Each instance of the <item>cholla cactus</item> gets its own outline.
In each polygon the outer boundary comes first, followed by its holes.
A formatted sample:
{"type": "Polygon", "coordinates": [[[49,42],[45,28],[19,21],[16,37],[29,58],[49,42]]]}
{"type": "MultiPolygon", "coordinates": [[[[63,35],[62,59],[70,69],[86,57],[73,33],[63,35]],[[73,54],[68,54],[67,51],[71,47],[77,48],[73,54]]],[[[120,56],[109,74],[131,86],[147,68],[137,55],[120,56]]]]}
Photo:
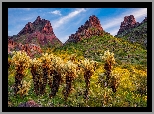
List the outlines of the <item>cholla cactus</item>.
{"type": "Polygon", "coordinates": [[[62,69],[63,71],[62,67],[64,66],[63,62],[64,63],[62,59],[59,57],[57,57],[55,56],[52,61],[52,65],[54,70],[55,70],[60,74],[62,74],[62,69]]]}
{"type": "Polygon", "coordinates": [[[31,85],[31,81],[27,82],[25,80],[21,82],[22,84],[22,86],[23,87],[19,86],[19,91],[16,93],[19,94],[22,98],[24,95],[28,95],[28,93],[30,89],[31,85]]]}
{"type": "Polygon", "coordinates": [[[109,86],[111,87],[113,92],[116,92],[117,90],[117,86],[118,88],[120,81],[119,83],[120,79],[120,73],[119,75],[118,71],[115,71],[115,70],[111,72],[111,79],[108,81],[110,81],[109,85],[110,84],[109,86]]]}
{"type": "Polygon", "coordinates": [[[114,53],[110,53],[108,49],[107,51],[104,52],[104,56],[101,56],[102,59],[106,61],[106,62],[111,64],[115,64],[114,53]]]}
{"type": "Polygon", "coordinates": [[[16,72],[15,79],[15,87],[14,90],[16,95],[19,90],[19,85],[21,87],[22,86],[21,82],[24,75],[25,71],[29,68],[31,59],[30,58],[30,57],[26,55],[28,54],[24,51],[20,52],[22,51],[20,51],[13,52],[14,56],[13,54],[12,60],[12,64],[15,65],[16,72]]]}
{"type": "Polygon", "coordinates": [[[30,65],[31,63],[31,72],[33,77],[34,89],[36,94],[38,95],[40,91],[40,84],[42,81],[41,82],[42,68],[41,70],[42,65],[42,61],[39,59],[34,58],[33,61],[32,59],[30,65]]]}
{"type": "Polygon", "coordinates": [[[107,81],[107,86],[109,86],[109,84],[112,89],[114,93],[115,91],[116,93],[116,81],[117,81],[115,77],[111,75],[113,65],[115,64],[114,53],[110,53],[108,49],[107,51],[104,52],[104,56],[100,57],[105,61],[104,69],[106,70],[105,73],[105,74],[107,78],[106,77],[107,81]]]}
{"type": "Polygon", "coordinates": [[[14,63],[16,70],[21,66],[22,66],[22,68],[26,70],[27,69],[28,69],[30,64],[30,60],[31,60],[29,56],[26,55],[28,54],[24,51],[17,51],[12,53],[14,54],[12,58],[12,63],[14,63]]]}
{"type": "Polygon", "coordinates": [[[90,78],[93,74],[96,68],[97,64],[96,62],[92,60],[91,62],[89,59],[84,59],[86,60],[81,60],[81,64],[80,65],[83,70],[84,74],[85,81],[86,85],[85,98],[87,98],[88,93],[90,85],[90,78]]]}
{"type": "MultiPolygon", "coordinates": [[[[51,95],[50,93],[49,97],[54,97],[58,91],[59,87],[60,84],[62,80],[63,72],[64,72],[63,69],[64,64],[62,59],[59,57],[57,57],[55,56],[52,61],[52,64],[51,64],[53,67],[52,71],[50,75],[53,76],[53,82],[51,86],[50,85],[51,89],[51,95]]],[[[51,80],[48,81],[51,82],[51,80]]]]}
{"type": "Polygon", "coordinates": [[[67,61],[63,68],[64,68],[64,72],[66,77],[65,76],[66,80],[65,78],[66,82],[66,87],[64,91],[63,89],[64,99],[67,100],[69,94],[72,88],[72,82],[77,76],[77,69],[78,65],[73,63],[72,61],[67,61]]]}
{"type": "Polygon", "coordinates": [[[42,68],[43,72],[42,83],[40,89],[40,93],[43,94],[44,94],[46,85],[47,83],[48,78],[50,74],[51,70],[53,70],[52,59],[55,57],[53,56],[55,55],[46,53],[41,55],[43,56],[40,58],[42,62],[42,68]]]}

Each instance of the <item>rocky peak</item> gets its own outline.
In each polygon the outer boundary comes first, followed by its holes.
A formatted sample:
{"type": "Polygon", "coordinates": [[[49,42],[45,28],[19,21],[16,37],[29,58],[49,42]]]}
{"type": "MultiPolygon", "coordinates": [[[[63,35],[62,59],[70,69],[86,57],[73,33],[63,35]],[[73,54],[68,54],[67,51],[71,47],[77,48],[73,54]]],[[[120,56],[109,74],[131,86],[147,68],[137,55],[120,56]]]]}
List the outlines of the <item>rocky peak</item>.
{"type": "Polygon", "coordinates": [[[41,23],[42,21],[41,17],[39,15],[33,23],[36,25],[41,23]]]}
{"type": "Polygon", "coordinates": [[[65,42],[65,44],[69,42],[76,42],[80,41],[84,38],[88,38],[95,35],[98,36],[103,34],[103,29],[98,18],[94,15],[93,15],[88,18],[90,19],[86,21],[84,25],[81,25],[78,29],[75,34],[70,34],[72,35],[68,37],[70,38],[65,42]]]}
{"type": "Polygon", "coordinates": [[[132,25],[136,24],[136,21],[133,15],[129,15],[131,16],[125,16],[124,19],[123,23],[126,25],[128,24],[132,25]]]}
{"type": "Polygon", "coordinates": [[[25,26],[18,34],[19,35],[23,35],[29,33],[30,34],[35,32],[38,31],[44,34],[53,34],[53,29],[51,25],[50,21],[43,19],[42,20],[40,16],[39,15],[33,23],[29,22],[28,22],[25,26]]]}
{"type": "Polygon", "coordinates": [[[35,21],[40,21],[42,19],[40,18],[42,17],[38,16],[35,21]]]}
{"type": "Polygon", "coordinates": [[[56,37],[53,31],[53,29],[49,20],[41,19],[41,18],[39,15],[33,23],[29,22],[25,25],[25,26],[18,34],[18,35],[13,36],[9,36],[8,39],[8,45],[9,45],[8,49],[8,53],[16,49],[19,50],[24,50],[29,54],[27,55],[31,56],[35,55],[35,51],[37,53],[41,53],[41,47],[44,46],[59,46],[63,45],[61,41],[56,37]],[[17,44],[18,45],[14,45],[14,43],[9,39],[13,39],[17,44]],[[28,45],[25,45],[26,44],[28,45]]]}
{"type": "Polygon", "coordinates": [[[131,29],[129,28],[133,28],[139,25],[139,22],[136,22],[136,21],[133,15],[129,15],[131,16],[126,16],[125,15],[124,20],[125,21],[121,22],[121,24],[120,28],[117,34],[118,35],[122,33],[126,30],[131,29]]]}
{"type": "MultiPolygon", "coordinates": [[[[89,17],[90,28],[91,27],[95,27],[101,31],[104,29],[102,28],[99,20],[95,15],[93,15],[89,17]]],[[[87,21],[87,23],[88,23],[88,22],[87,21]]]]}
{"type": "Polygon", "coordinates": [[[145,17],[145,18],[141,23],[141,24],[147,22],[147,17],[145,17]]]}

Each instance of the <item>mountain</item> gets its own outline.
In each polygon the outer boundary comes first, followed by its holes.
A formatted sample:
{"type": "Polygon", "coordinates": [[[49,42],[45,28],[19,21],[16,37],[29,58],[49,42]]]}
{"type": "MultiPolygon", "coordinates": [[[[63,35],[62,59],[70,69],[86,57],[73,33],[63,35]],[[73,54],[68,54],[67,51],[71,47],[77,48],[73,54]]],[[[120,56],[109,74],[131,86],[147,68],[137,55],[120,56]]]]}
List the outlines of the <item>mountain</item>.
{"type": "Polygon", "coordinates": [[[145,17],[145,18],[141,23],[137,22],[136,21],[133,15],[129,15],[131,16],[126,16],[125,15],[124,20],[125,21],[121,22],[121,24],[120,28],[117,34],[116,36],[115,34],[115,37],[124,38],[133,43],[137,43],[142,44],[142,45],[145,49],[147,46],[147,17],[145,17]]]}
{"type": "Polygon", "coordinates": [[[92,36],[103,36],[104,31],[102,27],[98,18],[94,15],[93,15],[88,18],[90,19],[86,21],[84,25],[81,25],[81,27],[79,27],[75,34],[70,34],[72,35],[68,37],[70,38],[64,43],[64,45],[70,42],[78,42],[86,38],[90,38],[92,36]]]}
{"type": "Polygon", "coordinates": [[[51,25],[50,21],[43,19],[39,18],[41,17],[39,15],[33,23],[29,22],[25,25],[25,26],[17,35],[11,36],[8,37],[8,42],[9,48],[8,46],[9,50],[8,48],[9,51],[14,49],[14,47],[17,47],[18,50],[23,49],[20,47],[26,47],[30,50],[32,49],[30,48],[36,49],[34,50],[39,49],[40,51],[40,48],[49,47],[56,47],[61,46],[63,45],[61,41],[56,37],[53,31],[53,29],[51,25]],[[14,43],[11,43],[12,42],[14,43]]]}
{"type": "MultiPolygon", "coordinates": [[[[145,68],[147,61],[147,50],[144,49],[141,44],[137,43],[132,43],[126,39],[124,38],[120,38],[113,36],[108,33],[104,31],[99,22],[97,17],[93,16],[92,15],[89,19],[89,21],[86,21],[86,23],[80,27],[76,33],[71,35],[64,45],[61,47],[56,48],[53,52],[56,54],[60,55],[59,56],[67,54],[69,55],[74,54],[78,55],[76,56],[78,57],[82,56],[84,58],[88,58],[92,60],[101,61],[100,55],[104,53],[107,50],[114,53],[117,64],[118,65],[123,65],[125,66],[130,64],[135,65],[144,66],[145,68]],[[86,31],[88,32],[83,32],[86,31]],[[94,32],[91,31],[96,31],[94,32]]],[[[143,25],[142,24],[135,21],[132,15],[129,17],[125,17],[125,22],[122,23],[120,31],[123,33],[122,31],[125,31],[126,29],[131,30],[136,28],[133,27],[140,27],[143,25]],[[126,22],[129,21],[130,21],[130,23],[126,22]],[[123,25],[125,24],[126,26],[123,25]]]]}

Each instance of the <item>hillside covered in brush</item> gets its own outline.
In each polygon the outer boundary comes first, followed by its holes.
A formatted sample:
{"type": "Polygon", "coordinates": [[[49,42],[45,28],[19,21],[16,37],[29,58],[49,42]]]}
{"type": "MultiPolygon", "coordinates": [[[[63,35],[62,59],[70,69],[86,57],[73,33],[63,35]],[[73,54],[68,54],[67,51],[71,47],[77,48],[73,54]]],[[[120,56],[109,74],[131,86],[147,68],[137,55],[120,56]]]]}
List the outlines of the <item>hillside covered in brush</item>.
{"type": "Polygon", "coordinates": [[[116,36],[114,37],[124,38],[133,43],[136,42],[142,44],[143,47],[146,48],[147,48],[147,20],[146,16],[145,18],[141,23],[137,22],[136,21],[134,16],[132,15],[128,16],[126,16],[124,17],[124,21],[120,23],[122,24],[121,25],[120,28],[116,36]]]}
{"type": "Polygon", "coordinates": [[[109,34],[104,32],[104,36],[93,36],[90,38],[89,39],[85,39],[77,43],[70,43],[62,47],[58,48],[57,48],[53,51],[56,53],[62,54],[63,53],[73,54],[73,53],[77,55],[78,56],[83,56],[84,58],[88,58],[92,60],[92,59],[97,61],[101,61],[100,55],[103,53],[105,52],[103,51],[109,50],[112,52],[114,52],[116,60],[119,65],[138,64],[136,65],[146,66],[147,62],[147,50],[144,49],[141,44],[133,44],[128,41],[124,39],[113,37],[113,36],[109,34]]]}
{"type": "MultiPolygon", "coordinates": [[[[139,24],[134,20],[132,21],[130,20],[134,19],[134,16],[126,16],[124,19],[126,20],[122,23],[124,23],[131,21],[131,23],[131,24],[120,29],[118,33],[118,36],[115,36],[115,37],[104,31],[97,17],[93,15],[88,18],[90,19],[86,21],[84,25],[81,25],[81,27],[79,27],[75,34],[72,34],[62,47],[57,48],[53,51],[56,53],[61,53],[66,52],[69,54],[75,54],[78,56],[82,55],[85,59],[86,58],[92,59],[97,61],[101,61],[100,56],[104,51],[108,50],[115,53],[115,58],[116,58],[119,65],[124,64],[124,65],[131,64],[137,64],[142,66],[146,66],[147,60],[147,50],[145,50],[143,44],[141,43],[142,39],[146,39],[146,37],[142,37],[143,34],[145,36],[146,33],[142,34],[142,32],[140,33],[141,39],[138,38],[140,37],[134,34],[136,30],[137,31],[140,32],[140,30],[143,30],[145,33],[147,28],[145,27],[146,23],[146,20],[143,20],[143,22],[139,24]],[[133,43],[126,39],[127,37],[128,39],[130,35],[134,35],[140,40],[136,40],[139,42],[133,42],[133,43]],[[124,32],[126,28],[130,31],[124,34],[124,32]],[[122,36],[121,38],[117,37],[121,35],[122,36]],[[137,27],[133,28],[136,24],[137,27]],[[125,38],[124,36],[125,34],[125,38]]],[[[123,24],[120,26],[125,25],[123,24]]]]}

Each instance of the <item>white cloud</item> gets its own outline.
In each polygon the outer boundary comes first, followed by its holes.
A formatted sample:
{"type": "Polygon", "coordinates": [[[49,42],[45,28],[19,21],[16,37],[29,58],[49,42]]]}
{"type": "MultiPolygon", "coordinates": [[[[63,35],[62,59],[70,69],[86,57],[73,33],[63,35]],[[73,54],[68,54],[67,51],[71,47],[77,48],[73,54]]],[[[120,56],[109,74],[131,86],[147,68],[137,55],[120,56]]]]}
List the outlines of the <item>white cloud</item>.
{"type": "Polygon", "coordinates": [[[55,29],[59,27],[63,24],[67,22],[72,18],[76,16],[81,13],[87,11],[83,8],[79,8],[81,9],[77,9],[74,11],[65,16],[61,17],[60,19],[53,23],[53,28],[55,29]]]}
{"type": "MultiPolygon", "coordinates": [[[[147,15],[147,9],[145,8],[142,9],[136,9],[135,11],[133,10],[127,11],[123,13],[119,16],[112,18],[109,19],[109,21],[104,21],[102,18],[102,26],[104,30],[108,30],[114,27],[118,28],[117,29],[117,33],[120,27],[121,22],[123,21],[125,16],[134,15],[134,16],[136,20],[137,21],[141,19],[142,18],[146,17],[147,15]]],[[[116,31],[115,33],[116,29],[113,30],[112,30],[109,32],[113,34],[112,35],[114,34],[115,36],[116,31]]]]}
{"type": "Polygon", "coordinates": [[[62,15],[60,11],[56,10],[55,11],[49,12],[49,13],[57,15],[61,15],[60,16],[62,15]]]}

